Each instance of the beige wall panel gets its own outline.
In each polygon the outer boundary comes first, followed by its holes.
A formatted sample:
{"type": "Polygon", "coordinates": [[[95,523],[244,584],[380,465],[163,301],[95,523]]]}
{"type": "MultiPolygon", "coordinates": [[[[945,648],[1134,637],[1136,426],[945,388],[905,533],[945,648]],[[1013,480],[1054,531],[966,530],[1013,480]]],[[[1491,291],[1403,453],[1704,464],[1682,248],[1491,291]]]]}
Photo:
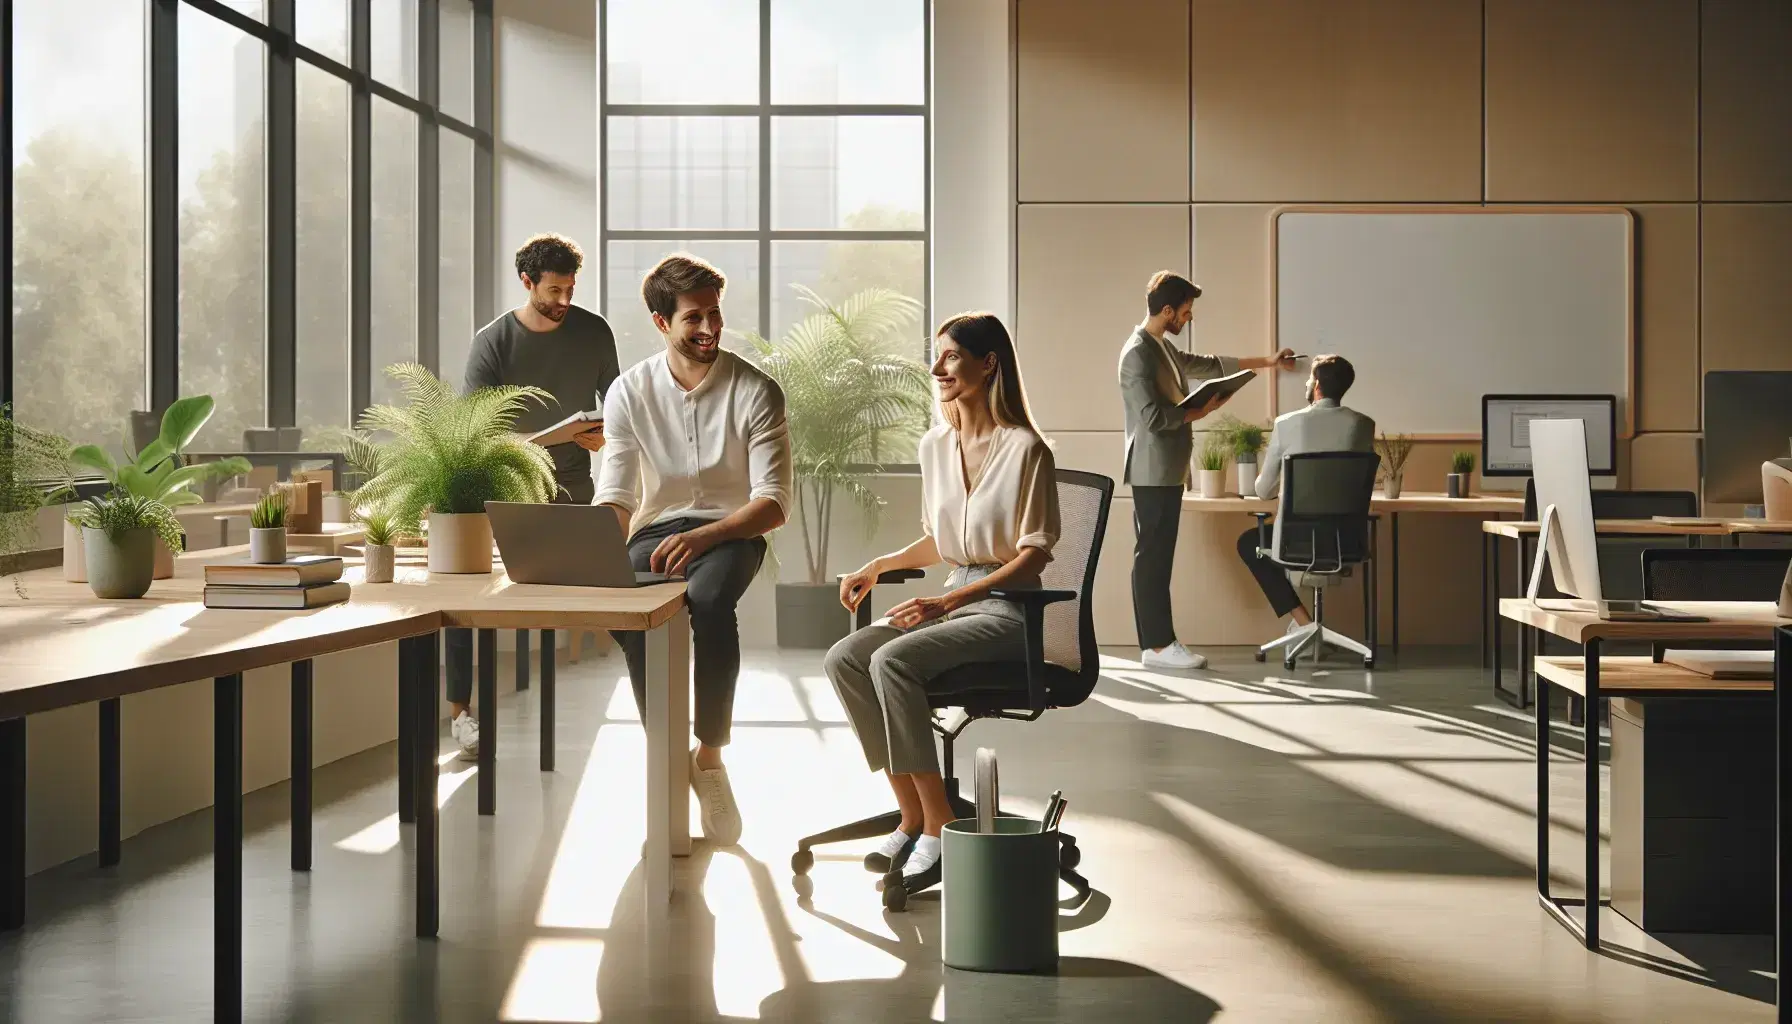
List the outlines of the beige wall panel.
{"type": "Polygon", "coordinates": [[[1692,205],[1644,206],[1632,208],[1636,218],[1637,332],[1636,428],[1638,432],[1699,430],[1698,239],[1698,208],[1692,205]]]}
{"type": "Polygon", "coordinates": [[[1561,0],[1488,0],[1486,7],[1486,189],[1490,201],[1676,202],[1697,199],[1697,49],[1698,9],[1690,0],[1625,0],[1621,2],[1565,2],[1561,0]]]}
{"type": "Polygon", "coordinates": [[[1702,312],[1701,335],[1703,369],[1792,369],[1792,204],[1706,205],[1702,210],[1702,312]]]}
{"type": "Polygon", "coordinates": [[[1188,0],[1020,0],[1018,7],[1018,184],[1020,201],[1186,201],[1189,196],[1189,132],[1188,49],[1178,42],[1188,38],[1188,0]]]}
{"type": "Polygon", "coordinates": [[[1197,201],[1478,201],[1481,193],[1481,5],[1479,0],[1194,0],[1192,42],[1195,131],[1192,194],[1197,201]]]}
{"type": "Polygon", "coordinates": [[[1706,0],[1701,6],[1701,197],[1708,200],[1792,201],[1792,61],[1792,3],[1785,0],[1706,0]]]}
{"type": "Polygon", "coordinates": [[[1118,392],[1117,363],[1120,347],[1144,315],[1146,283],[1158,269],[1187,270],[1190,255],[1187,205],[1027,205],[1018,211],[1018,303],[1015,339],[1036,417],[1044,430],[1124,430],[1123,406],[1118,392]]]}
{"type": "MultiPolygon", "coordinates": [[[[1192,208],[1195,280],[1204,288],[1192,326],[1192,344],[1195,351],[1228,355],[1264,355],[1270,350],[1269,308],[1272,271],[1269,262],[1270,218],[1274,205],[1234,205],[1197,205],[1192,208]]],[[[1261,374],[1227,404],[1227,409],[1242,418],[1267,422],[1271,374],[1261,374]]]]}
{"type": "Polygon", "coordinates": [[[1638,435],[1631,440],[1628,478],[1630,490],[1699,490],[1699,435],[1691,433],[1652,433],[1638,435]]]}
{"type": "Polygon", "coordinates": [[[1049,434],[1057,467],[1096,473],[1107,476],[1116,481],[1116,494],[1128,494],[1130,490],[1123,481],[1124,435],[1122,431],[1083,432],[1056,431],[1049,434]]]}

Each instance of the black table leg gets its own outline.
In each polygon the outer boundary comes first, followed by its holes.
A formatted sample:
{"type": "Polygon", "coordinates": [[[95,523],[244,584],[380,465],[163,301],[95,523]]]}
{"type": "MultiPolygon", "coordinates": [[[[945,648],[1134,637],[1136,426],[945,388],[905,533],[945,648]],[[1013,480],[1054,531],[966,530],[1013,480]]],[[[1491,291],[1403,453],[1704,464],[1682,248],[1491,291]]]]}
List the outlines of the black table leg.
{"type": "Polygon", "coordinates": [[[1792,866],[1789,862],[1787,838],[1788,816],[1792,814],[1792,786],[1787,785],[1787,772],[1792,770],[1792,760],[1787,757],[1786,740],[1792,733],[1792,700],[1787,697],[1786,686],[1792,679],[1792,629],[1780,628],[1775,633],[1776,683],[1774,693],[1776,724],[1776,875],[1777,903],[1775,932],[1776,942],[1776,992],[1777,1020],[1783,1024],[1792,1019],[1792,1009],[1784,995],[1786,982],[1792,969],[1792,945],[1787,942],[1787,922],[1792,920],[1792,866]]]}
{"type": "Polygon", "coordinates": [[[290,671],[291,725],[290,761],[291,785],[291,866],[293,871],[310,871],[312,866],[312,791],[313,725],[313,662],[309,658],[292,663],[290,671]]]}
{"type": "MultiPolygon", "coordinates": [[[[417,937],[433,938],[439,933],[439,822],[437,798],[436,744],[419,741],[413,744],[412,762],[408,769],[415,776],[413,816],[415,823],[416,870],[415,874],[416,930],[417,937]]],[[[413,717],[412,728],[419,738],[435,736],[438,725],[436,710],[439,686],[439,657],[438,634],[432,633],[401,641],[401,682],[413,692],[409,705],[413,717]]]]}
{"type": "MultiPolygon", "coordinates": [[[[555,745],[556,724],[555,720],[556,652],[556,639],[554,630],[543,630],[541,635],[540,664],[541,689],[538,710],[541,725],[540,746],[540,770],[546,772],[555,771],[555,745]]],[[[575,630],[571,635],[576,643],[578,635],[575,630]]]]}
{"type": "Polygon", "coordinates": [[[1587,949],[1596,951],[1599,947],[1599,929],[1601,876],[1600,867],[1600,778],[1599,716],[1596,711],[1599,700],[1600,639],[1594,638],[1584,644],[1585,683],[1586,689],[1583,718],[1585,810],[1585,876],[1586,882],[1584,944],[1587,949]]]}
{"type": "Polygon", "coordinates": [[[1488,667],[1490,662],[1489,621],[1489,543],[1491,535],[1483,531],[1481,535],[1480,591],[1480,647],[1481,665],[1484,669],[1488,667]]]}
{"type": "Polygon", "coordinates": [[[491,815],[495,813],[495,751],[498,722],[496,690],[496,629],[479,629],[477,633],[477,699],[480,724],[478,759],[478,814],[491,815]]]}
{"type": "Polygon", "coordinates": [[[1390,530],[1390,554],[1391,564],[1390,595],[1391,629],[1390,646],[1397,653],[1400,645],[1399,636],[1400,623],[1399,602],[1400,573],[1399,569],[1400,549],[1397,512],[1389,512],[1390,530]]]}
{"type": "MultiPolygon", "coordinates": [[[[1537,826],[1536,884],[1539,898],[1547,908],[1555,908],[1550,889],[1550,788],[1549,763],[1550,739],[1549,712],[1549,681],[1539,678],[1536,682],[1534,706],[1535,721],[1536,793],[1535,797],[1537,826]]],[[[1517,624],[1521,649],[1528,646],[1531,627],[1521,622],[1517,624]]],[[[1525,689],[1522,659],[1519,664],[1520,681],[1519,690],[1525,689]]]]}
{"type": "Polygon", "coordinates": [[[27,733],[25,717],[0,720],[0,931],[16,930],[23,925],[25,910],[26,798],[27,733]]]}
{"type": "Polygon", "coordinates": [[[214,687],[214,1018],[221,1021],[242,1019],[242,944],[243,922],[242,891],[242,674],[216,677],[214,687]]]}
{"type": "Polygon", "coordinates": [[[1491,545],[1491,555],[1488,562],[1493,612],[1490,622],[1490,659],[1496,695],[1504,693],[1503,682],[1503,640],[1504,622],[1497,610],[1502,591],[1499,566],[1498,536],[1488,535],[1491,545]]]}
{"type": "Polygon", "coordinates": [[[101,867],[117,866],[121,859],[121,715],[120,698],[99,701],[99,863],[101,867]]]}
{"type": "Polygon", "coordinates": [[[517,629],[515,633],[515,690],[520,693],[530,689],[530,665],[529,661],[530,629],[517,629]]]}
{"type": "Polygon", "coordinates": [[[407,661],[416,656],[408,650],[411,640],[406,639],[399,642],[398,702],[398,815],[401,823],[412,823],[415,819],[414,767],[416,760],[416,743],[415,728],[418,715],[413,706],[417,689],[407,672],[415,670],[407,661]]]}
{"type": "MultiPolygon", "coordinates": [[[[1542,642],[1541,635],[1525,629],[1521,634],[1521,643],[1517,665],[1520,675],[1518,691],[1521,708],[1527,700],[1536,699],[1531,688],[1534,681],[1532,660],[1542,642]]],[[[1528,592],[1528,584],[1526,576],[1530,543],[1527,537],[1521,534],[1517,546],[1517,574],[1515,578],[1515,586],[1521,594],[1528,592]]]]}

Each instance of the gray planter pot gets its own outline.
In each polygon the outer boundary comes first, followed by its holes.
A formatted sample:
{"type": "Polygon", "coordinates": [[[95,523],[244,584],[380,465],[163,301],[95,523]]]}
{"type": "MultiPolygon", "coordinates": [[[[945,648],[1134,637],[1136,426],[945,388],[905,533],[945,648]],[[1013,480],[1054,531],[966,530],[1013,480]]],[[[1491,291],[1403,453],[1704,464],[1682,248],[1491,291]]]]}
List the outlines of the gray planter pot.
{"type": "Polygon", "coordinates": [[[249,532],[250,536],[250,561],[257,564],[280,564],[285,562],[287,557],[287,531],[283,526],[274,528],[251,528],[249,532]]]}
{"type": "Polygon", "coordinates": [[[395,548],[391,545],[383,545],[367,544],[364,550],[364,582],[369,583],[389,583],[393,581],[395,562],[395,548]]]}
{"type": "Polygon", "coordinates": [[[142,597],[149,589],[153,579],[157,536],[148,528],[126,531],[115,541],[102,530],[87,528],[83,532],[87,576],[90,587],[96,596],[103,599],[132,599],[142,597]]]}
{"type": "Polygon", "coordinates": [[[780,648],[814,649],[826,650],[851,632],[851,614],[840,604],[837,584],[780,584],[775,587],[777,643],[780,648]]]}
{"type": "Polygon", "coordinates": [[[1446,497],[1451,498],[1462,498],[1467,496],[1468,491],[1466,474],[1448,473],[1446,477],[1446,497]]]}

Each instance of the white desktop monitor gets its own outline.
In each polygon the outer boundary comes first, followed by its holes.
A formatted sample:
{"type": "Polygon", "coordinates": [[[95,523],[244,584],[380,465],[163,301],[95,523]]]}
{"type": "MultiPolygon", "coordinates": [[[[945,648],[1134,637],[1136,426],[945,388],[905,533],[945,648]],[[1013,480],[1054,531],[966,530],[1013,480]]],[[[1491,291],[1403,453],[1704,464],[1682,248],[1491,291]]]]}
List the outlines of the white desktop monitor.
{"type": "Polygon", "coordinates": [[[1545,548],[1555,587],[1563,593],[1591,602],[1602,601],[1594,519],[1592,509],[1586,424],[1580,419],[1538,418],[1530,423],[1529,438],[1539,515],[1553,508],[1553,523],[1545,538],[1545,548]]]}
{"type": "Polygon", "coordinates": [[[1616,476],[1616,397],[1612,395],[1523,394],[1491,394],[1482,397],[1482,468],[1484,477],[1520,477],[1532,475],[1533,461],[1530,425],[1540,419],[1577,419],[1585,424],[1588,469],[1595,476],[1616,476]]]}

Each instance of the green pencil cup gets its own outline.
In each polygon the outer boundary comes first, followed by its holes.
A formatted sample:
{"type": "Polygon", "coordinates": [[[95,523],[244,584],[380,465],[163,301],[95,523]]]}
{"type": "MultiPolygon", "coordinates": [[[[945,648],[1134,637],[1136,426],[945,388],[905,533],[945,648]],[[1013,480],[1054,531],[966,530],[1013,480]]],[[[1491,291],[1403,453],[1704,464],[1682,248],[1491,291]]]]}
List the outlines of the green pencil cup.
{"type": "Polygon", "coordinates": [[[998,816],[993,833],[978,833],[976,819],[963,819],[946,824],[942,838],[942,960],[947,966],[963,970],[991,972],[1053,972],[1058,967],[1058,832],[1040,832],[1040,821],[998,816]]]}

